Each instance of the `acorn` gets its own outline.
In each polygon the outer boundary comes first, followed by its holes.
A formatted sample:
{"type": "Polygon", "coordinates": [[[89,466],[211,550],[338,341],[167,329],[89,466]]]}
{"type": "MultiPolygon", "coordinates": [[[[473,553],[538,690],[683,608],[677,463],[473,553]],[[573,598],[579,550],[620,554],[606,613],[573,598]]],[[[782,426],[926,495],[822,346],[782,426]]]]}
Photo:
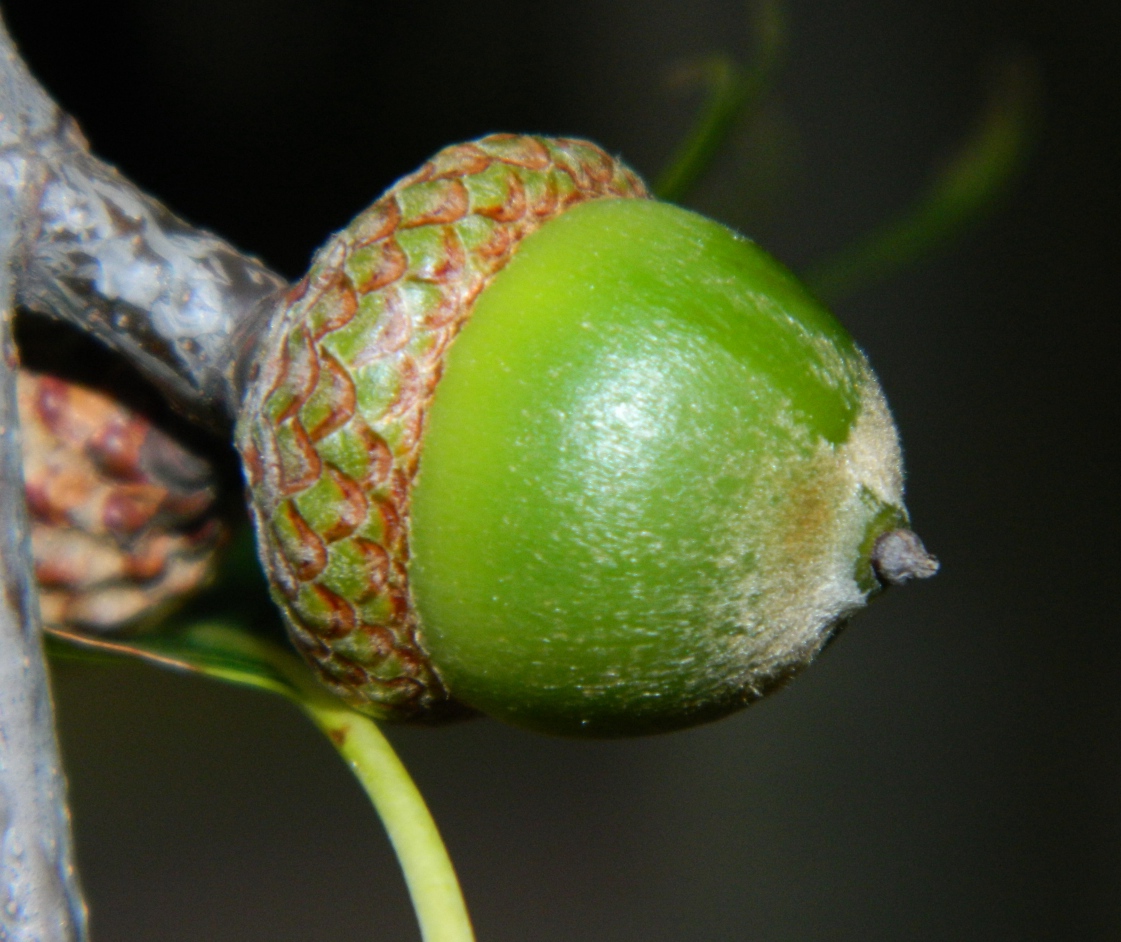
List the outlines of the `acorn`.
{"type": "Polygon", "coordinates": [[[591,143],[497,134],[444,150],[392,188],[324,247],[273,318],[249,371],[237,433],[262,560],[295,645],[327,685],[353,705],[378,718],[432,721],[475,710],[546,733],[610,736],[665,731],[716,719],[758,698],[806,666],[836,632],[884,586],[931,574],[937,566],[908,528],[897,433],[876,378],[849,334],[788,272],[749,240],[692,212],[653,200],[636,174],[591,143]]]}
{"type": "Polygon", "coordinates": [[[16,376],[22,435],[25,490],[31,523],[31,543],[43,623],[48,629],[98,635],[129,632],[151,626],[211,580],[218,549],[228,533],[219,508],[218,475],[210,461],[131,404],[107,392],[55,374],[21,368],[16,376]]]}

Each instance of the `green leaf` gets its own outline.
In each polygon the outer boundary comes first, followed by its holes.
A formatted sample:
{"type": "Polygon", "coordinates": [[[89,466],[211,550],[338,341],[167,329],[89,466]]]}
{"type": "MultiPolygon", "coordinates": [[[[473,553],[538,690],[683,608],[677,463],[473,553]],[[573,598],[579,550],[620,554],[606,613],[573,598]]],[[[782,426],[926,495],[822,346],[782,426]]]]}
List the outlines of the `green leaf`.
{"type": "Polygon", "coordinates": [[[277,647],[233,626],[220,623],[202,623],[173,633],[125,639],[96,638],[55,630],[49,631],[48,650],[51,656],[105,663],[116,657],[134,658],[159,667],[189,673],[197,673],[227,682],[280,694],[298,702],[299,690],[274,662],[293,657],[277,647]]]}

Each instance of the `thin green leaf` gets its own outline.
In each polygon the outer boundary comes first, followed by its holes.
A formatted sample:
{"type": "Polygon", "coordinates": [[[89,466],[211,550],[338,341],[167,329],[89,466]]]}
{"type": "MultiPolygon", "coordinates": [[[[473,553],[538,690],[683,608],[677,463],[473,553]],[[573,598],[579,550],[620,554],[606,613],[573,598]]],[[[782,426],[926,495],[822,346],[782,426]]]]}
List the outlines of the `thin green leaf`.
{"type": "Polygon", "coordinates": [[[123,639],[96,638],[55,630],[50,631],[52,656],[63,641],[75,650],[103,658],[115,656],[134,658],[165,669],[200,674],[231,683],[280,694],[294,700],[298,697],[298,690],[283,673],[274,666],[273,660],[293,657],[272,644],[255,638],[246,631],[228,625],[207,623],[170,633],[123,639]]]}
{"type": "Polygon", "coordinates": [[[822,299],[832,301],[889,276],[938,250],[987,216],[1024,167],[1033,142],[1041,96],[1038,71],[1033,61],[1022,57],[1009,57],[1001,62],[977,130],[933,179],[915,204],[898,219],[887,224],[805,273],[805,280],[822,299]]]}
{"type": "Polygon", "coordinates": [[[53,652],[66,645],[102,657],[131,657],[168,669],[197,673],[235,684],[280,694],[294,702],[329,739],[365,789],[384,825],[404,873],[424,942],[474,942],[470,920],[451,861],[419,790],[374,721],[347,706],[318,683],[304,663],[277,644],[228,622],[198,623],[177,631],[123,640],[109,640],[53,631],[50,646],[53,652]]]}
{"type": "Polygon", "coordinates": [[[656,182],[654,192],[659,199],[678,202],[686,197],[708,169],[720,148],[735,126],[756,110],[770,87],[784,48],[785,22],[782,4],[777,0],[758,0],[753,4],[756,41],[750,67],[742,70],[729,56],[714,56],[683,70],[682,79],[702,85],[707,96],[693,127],[674,153],[669,165],[656,182]]]}

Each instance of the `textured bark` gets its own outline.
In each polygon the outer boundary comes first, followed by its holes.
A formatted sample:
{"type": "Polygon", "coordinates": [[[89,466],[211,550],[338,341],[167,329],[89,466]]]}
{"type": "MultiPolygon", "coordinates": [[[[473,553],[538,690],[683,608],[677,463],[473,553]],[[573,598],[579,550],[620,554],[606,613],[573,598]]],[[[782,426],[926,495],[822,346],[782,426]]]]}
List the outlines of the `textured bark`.
{"type": "Polygon", "coordinates": [[[40,634],[38,604],[32,575],[27,519],[24,503],[15,379],[16,359],[10,329],[14,303],[16,269],[37,170],[29,152],[51,132],[57,121],[56,110],[23,68],[0,24],[0,330],[0,560],[3,592],[0,596],[0,938],[14,942],[64,942],[85,938],[85,911],[73,867],[69,823],[40,634]]]}
{"type": "Polygon", "coordinates": [[[213,235],[190,227],[87,150],[86,143],[72,122],[62,118],[52,139],[40,151],[37,227],[31,235],[17,291],[21,305],[72,322],[119,351],[153,380],[182,413],[219,430],[235,415],[238,404],[233,375],[242,352],[252,346],[259,322],[267,316],[270,303],[287,285],[255,259],[247,257],[213,235]]]}
{"type": "MultiPolygon", "coordinates": [[[[91,153],[75,122],[53,103],[22,64],[6,31],[0,23],[0,51],[6,63],[0,81],[35,104],[34,135],[11,126],[8,133],[26,163],[27,202],[20,223],[25,244],[15,279],[16,300],[21,306],[71,322],[118,351],[156,383],[180,411],[211,428],[225,429],[239,405],[234,374],[268,315],[270,304],[288,287],[283,278],[214,235],[190,226],[91,153]]],[[[6,111],[5,125],[13,125],[6,111]]]]}

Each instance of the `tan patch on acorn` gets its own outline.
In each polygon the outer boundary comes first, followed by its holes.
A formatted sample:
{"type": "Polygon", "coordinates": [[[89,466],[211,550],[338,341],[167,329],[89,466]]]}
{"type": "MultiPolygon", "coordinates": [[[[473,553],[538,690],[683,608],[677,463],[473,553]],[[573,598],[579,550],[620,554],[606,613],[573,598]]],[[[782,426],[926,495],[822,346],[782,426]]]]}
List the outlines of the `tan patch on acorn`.
{"type": "Polygon", "coordinates": [[[417,172],[399,182],[318,252],[308,276],[292,290],[260,346],[237,434],[251,496],[251,510],[274,597],[282,609],[294,643],[329,687],[353,704],[381,717],[430,719],[458,711],[423,650],[407,576],[409,494],[418,465],[426,415],[449,346],[470,315],[475,300],[516,251],[521,240],[567,208],[592,199],[647,197],[643,183],[627,168],[588,142],[509,135],[497,135],[442,150],[417,172]]]}
{"type": "Polygon", "coordinates": [[[210,579],[215,555],[227,532],[217,512],[217,480],[212,466],[142,414],[100,390],[24,368],[16,375],[23,444],[25,489],[31,521],[31,541],[44,625],[56,629],[99,634],[137,628],[152,622],[210,579]]]}

